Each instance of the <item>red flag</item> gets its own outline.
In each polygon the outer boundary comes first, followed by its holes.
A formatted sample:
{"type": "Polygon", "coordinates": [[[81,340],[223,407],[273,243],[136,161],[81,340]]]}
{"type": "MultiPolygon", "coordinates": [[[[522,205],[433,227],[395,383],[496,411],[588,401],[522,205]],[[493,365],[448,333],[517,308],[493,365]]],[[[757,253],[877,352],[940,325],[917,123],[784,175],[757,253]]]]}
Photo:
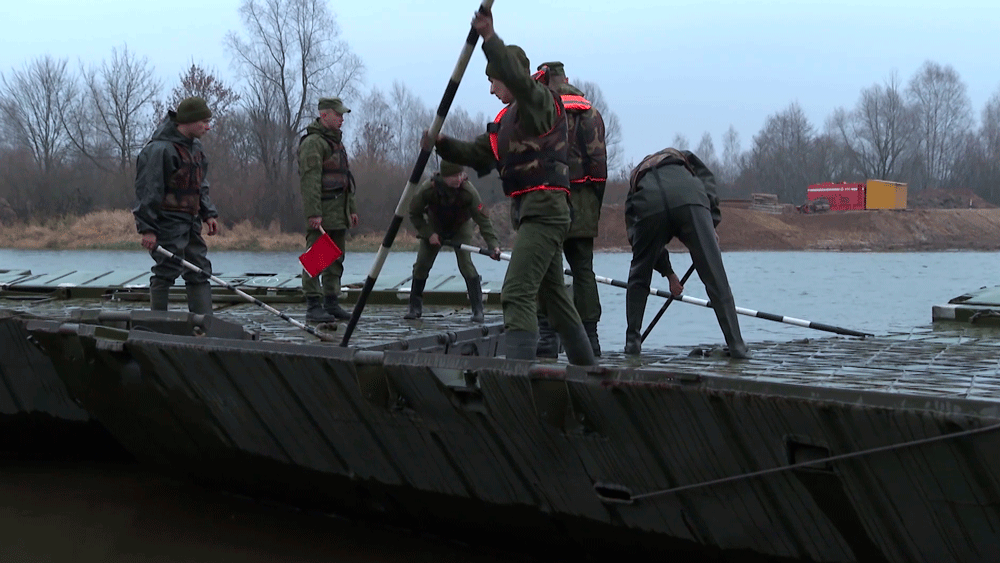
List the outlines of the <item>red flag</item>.
{"type": "Polygon", "coordinates": [[[304,253],[300,255],[299,260],[308,274],[312,277],[316,277],[331,264],[342,256],[343,252],[334,242],[328,234],[324,232],[320,238],[304,253]]]}

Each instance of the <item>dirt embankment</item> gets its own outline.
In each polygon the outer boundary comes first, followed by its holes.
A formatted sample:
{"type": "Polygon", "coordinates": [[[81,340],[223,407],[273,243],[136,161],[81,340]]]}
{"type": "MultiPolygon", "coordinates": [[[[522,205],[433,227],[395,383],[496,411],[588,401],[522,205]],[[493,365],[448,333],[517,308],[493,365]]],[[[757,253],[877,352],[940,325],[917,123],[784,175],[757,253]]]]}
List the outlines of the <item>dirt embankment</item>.
{"type": "MultiPolygon", "coordinates": [[[[786,212],[777,214],[737,207],[723,206],[723,220],[718,229],[723,250],[836,250],[861,251],[950,250],[1000,250],[1000,208],[879,210],[801,214],[788,205],[786,212]]],[[[44,225],[0,224],[0,247],[31,249],[141,249],[131,213],[127,210],[97,212],[78,218],[66,218],[44,225]]],[[[302,233],[284,233],[274,228],[262,229],[242,223],[223,228],[218,236],[206,238],[211,248],[221,250],[294,250],[303,248],[302,233]]],[[[622,205],[609,205],[602,212],[601,235],[594,246],[602,250],[628,250],[622,205]]],[[[490,212],[505,247],[509,248],[511,236],[506,204],[496,204],[490,212]]],[[[382,238],[381,232],[353,237],[349,247],[355,251],[376,250],[382,238]]],[[[393,248],[397,250],[413,250],[416,242],[411,234],[400,233],[393,248]]],[[[684,248],[677,240],[670,247],[679,250],[684,248]]]]}
{"type": "MultiPolygon", "coordinates": [[[[722,219],[718,231],[723,250],[835,250],[858,251],[951,250],[1000,250],[1000,209],[928,209],[848,211],[817,214],[800,214],[789,207],[789,211],[779,214],[734,207],[722,207],[722,219]]],[[[609,249],[628,249],[622,206],[610,206],[602,213],[602,232],[597,246],[609,249]]],[[[684,248],[675,240],[670,247],[684,248]]]]}

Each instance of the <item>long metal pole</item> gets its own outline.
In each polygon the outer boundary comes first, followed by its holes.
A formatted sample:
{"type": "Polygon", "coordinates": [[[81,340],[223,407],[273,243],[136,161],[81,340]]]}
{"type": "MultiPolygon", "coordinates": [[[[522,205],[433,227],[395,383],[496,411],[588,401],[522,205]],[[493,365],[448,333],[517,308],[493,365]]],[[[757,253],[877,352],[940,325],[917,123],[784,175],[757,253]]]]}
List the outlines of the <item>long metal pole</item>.
{"type": "MultiPolygon", "coordinates": [[[[422,147],[408,181],[403,190],[392,220],[370,270],[346,328],[340,346],[347,347],[351,337],[375,284],[404,218],[405,207],[409,200],[411,193],[419,183],[431,153],[431,149],[422,147]]],[[[429,130],[429,134],[432,139],[437,138],[465,71],[479,37],[475,29],[471,28],[438,108],[436,116],[429,130]]],[[[483,0],[478,11],[484,13],[489,13],[494,0],[483,0]]]]}
{"type": "MultiPolygon", "coordinates": [[[[734,308],[738,314],[789,324],[802,327],[835,333],[843,335],[860,337],[875,336],[871,333],[867,333],[816,322],[743,308],[738,306],[734,308]]],[[[691,304],[712,308],[710,301],[684,295],[674,296],[669,292],[654,288],[650,288],[649,293],[655,296],[669,298],[691,304]]],[[[596,282],[621,288],[627,289],[627,282],[601,276],[595,276],[596,282]]],[[[462,244],[451,244],[457,248],[467,251],[474,252],[487,256],[492,256],[492,251],[474,246],[462,244]]],[[[499,258],[510,261],[510,253],[501,253],[499,258]]],[[[564,268],[564,274],[572,276],[571,270],[564,268]]]]}
{"type": "Polygon", "coordinates": [[[202,269],[186,260],[175,255],[161,246],[157,245],[155,251],[179,261],[181,265],[190,270],[208,275],[209,279],[214,282],[227,288],[248,301],[273,313],[292,324],[308,332],[322,341],[335,342],[334,336],[322,332],[312,327],[294,319],[282,312],[272,307],[252,296],[242,291],[233,285],[213,275],[205,273],[202,269]]]}
{"type": "MultiPolygon", "coordinates": [[[[641,336],[640,343],[644,342],[654,327],[666,311],[667,309],[674,300],[674,296],[671,294],[649,324],[641,336]]],[[[686,272],[680,281],[680,285],[684,285],[690,277],[694,271],[695,267],[693,263],[686,272]]]]}

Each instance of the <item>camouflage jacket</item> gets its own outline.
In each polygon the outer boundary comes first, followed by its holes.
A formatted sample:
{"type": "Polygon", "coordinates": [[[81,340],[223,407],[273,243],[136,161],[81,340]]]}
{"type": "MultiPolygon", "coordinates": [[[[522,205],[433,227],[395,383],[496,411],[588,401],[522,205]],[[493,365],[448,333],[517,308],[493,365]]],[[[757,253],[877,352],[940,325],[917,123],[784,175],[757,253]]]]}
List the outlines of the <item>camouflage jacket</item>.
{"type": "Polygon", "coordinates": [[[500,247],[498,239],[477,190],[470,182],[466,181],[457,189],[447,186],[436,173],[432,178],[421,183],[409,204],[409,217],[418,233],[418,237],[425,239],[436,233],[443,238],[447,238],[458,233],[471,218],[478,226],[481,234],[490,248],[500,247]]]}
{"type": "Polygon", "coordinates": [[[133,208],[137,231],[141,233],[159,233],[158,223],[164,213],[171,213],[178,217],[182,214],[206,219],[219,216],[217,211],[209,196],[209,184],[206,179],[208,166],[200,140],[187,138],[178,131],[173,119],[175,113],[171,111],[159,125],[137,158],[135,184],[136,202],[133,208]]]}
{"type": "MultiPolygon", "coordinates": [[[[559,115],[558,101],[548,87],[535,81],[508,53],[502,40],[495,35],[483,43],[482,48],[488,60],[498,65],[500,78],[514,96],[518,109],[518,125],[525,135],[541,136],[553,128],[559,115]]],[[[511,219],[515,230],[522,221],[530,220],[545,223],[568,224],[570,214],[568,201],[564,192],[553,190],[541,190],[527,193],[511,199],[511,219]]],[[[482,177],[497,168],[498,162],[491,145],[489,133],[484,133],[471,142],[445,138],[436,143],[437,152],[444,159],[473,168],[482,177]]]]}
{"type": "MultiPolygon", "coordinates": [[[[342,131],[325,128],[317,119],[307,127],[306,134],[300,141],[298,158],[299,164],[300,187],[303,203],[304,218],[323,216],[323,201],[335,195],[331,193],[324,195],[323,185],[324,173],[324,163],[333,158],[342,159],[342,166],[338,165],[338,169],[347,169],[345,176],[350,176],[346,152],[335,153],[333,146],[342,146],[342,131]]],[[[329,218],[331,225],[326,224],[328,219],[324,216],[324,226],[329,230],[347,228],[350,224],[349,215],[357,213],[356,199],[349,182],[346,187],[336,195],[338,202],[343,202],[343,211],[337,206],[335,217],[329,218]]]]}
{"type": "Polygon", "coordinates": [[[560,94],[567,112],[569,144],[569,168],[571,184],[571,200],[573,212],[573,223],[566,238],[593,238],[598,236],[600,216],[607,176],[607,155],[605,139],[605,126],[602,116],[580,90],[565,81],[553,86],[554,90],[560,94]]]}

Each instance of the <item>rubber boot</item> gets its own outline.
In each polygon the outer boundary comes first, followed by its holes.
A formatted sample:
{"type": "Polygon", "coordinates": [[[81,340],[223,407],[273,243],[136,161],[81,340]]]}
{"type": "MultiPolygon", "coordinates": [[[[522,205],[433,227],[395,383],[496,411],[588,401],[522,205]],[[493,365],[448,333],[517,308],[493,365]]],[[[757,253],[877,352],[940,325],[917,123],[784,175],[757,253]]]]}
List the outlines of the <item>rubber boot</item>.
{"type": "Polygon", "coordinates": [[[328,314],[333,316],[338,320],[347,320],[351,318],[351,314],[349,313],[340,306],[337,295],[324,295],[323,307],[328,314]]]}
{"type": "Polygon", "coordinates": [[[189,312],[202,315],[213,315],[212,294],[211,283],[203,283],[201,284],[185,284],[189,312]]]}
{"type": "Polygon", "coordinates": [[[583,325],[595,357],[601,357],[601,351],[599,339],[597,331],[597,322],[584,322],[583,325]]]}
{"type": "Polygon", "coordinates": [[[336,322],[336,317],[328,313],[321,304],[320,296],[307,296],[307,305],[306,318],[307,322],[320,323],[336,322]]]}
{"type": "Polygon", "coordinates": [[[472,315],[469,322],[478,323],[484,323],[484,309],[483,296],[481,288],[481,276],[465,278],[472,315]]]}
{"type": "Polygon", "coordinates": [[[627,293],[626,300],[626,318],[627,326],[625,334],[625,342],[624,353],[627,355],[639,355],[641,352],[641,343],[642,317],[644,313],[645,303],[637,296],[633,299],[633,303],[629,302],[629,296],[627,293]]]}
{"type": "Polygon", "coordinates": [[[590,341],[582,324],[577,324],[568,330],[560,334],[562,338],[562,344],[566,354],[567,360],[570,364],[588,366],[597,364],[590,341]]]}
{"type": "Polygon", "coordinates": [[[150,309],[153,311],[168,311],[169,291],[172,284],[168,284],[158,278],[153,277],[150,282],[150,309]]]}
{"type": "Polygon", "coordinates": [[[422,315],[422,296],[427,279],[411,279],[411,286],[409,298],[409,306],[408,311],[403,318],[408,320],[419,319],[422,315]]]}
{"type": "Polygon", "coordinates": [[[560,340],[559,335],[549,322],[546,316],[538,316],[539,338],[536,353],[538,358],[557,358],[560,350],[560,340]]]}
{"type": "Polygon", "coordinates": [[[505,334],[506,359],[510,359],[534,361],[536,358],[536,350],[538,337],[537,333],[525,331],[508,331],[505,334]]]}

